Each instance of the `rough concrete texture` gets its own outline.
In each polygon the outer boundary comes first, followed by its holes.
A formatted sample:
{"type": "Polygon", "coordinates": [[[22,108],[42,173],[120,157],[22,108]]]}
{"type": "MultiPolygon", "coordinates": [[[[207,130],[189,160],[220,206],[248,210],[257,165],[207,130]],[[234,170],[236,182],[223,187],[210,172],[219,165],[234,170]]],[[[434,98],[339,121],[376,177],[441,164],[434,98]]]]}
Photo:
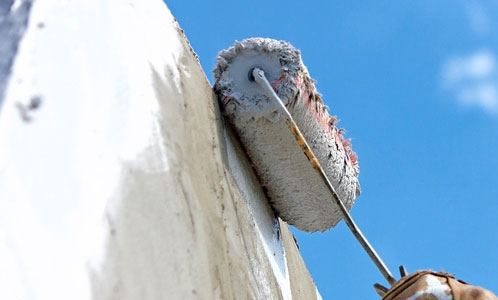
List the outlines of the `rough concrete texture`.
{"type": "Polygon", "coordinates": [[[328,109],[323,103],[301,59],[300,52],[286,42],[261,38],[251,38],[237,43],[232,47],[219,53],[217,66],[215,70],[215,90],[222,105],[224,114],[234,126],[263,184],[267,188],[272,204],[282,219],[302,230],[311,232],[327,230],[336,225],[342,218],[342,214],[332,200],[329,190],[313,168],[285,123],[285,118],[254,81],[247,74],[255,67],[263,69],[268,80],[291,114],[330,180],[343,203],[349,210],[360,191],[358,179],[359,169],[356,154],[352,151],[350,141],[343,138],[342,131],[336,127],[337,119],[328,114],[328,109]]]}
{"type": "Polygon", "coordinates": [[[234,134],[224,125],[215,96],[187,40],[162,1],[158,0],[114,1],[86,0],[59,1],[36,0],[26,17],[28,26],[15,53],[0,117],[0,287],[0,299],[320,299],[286,224],[274,216],[262,189],[234,134]]]}

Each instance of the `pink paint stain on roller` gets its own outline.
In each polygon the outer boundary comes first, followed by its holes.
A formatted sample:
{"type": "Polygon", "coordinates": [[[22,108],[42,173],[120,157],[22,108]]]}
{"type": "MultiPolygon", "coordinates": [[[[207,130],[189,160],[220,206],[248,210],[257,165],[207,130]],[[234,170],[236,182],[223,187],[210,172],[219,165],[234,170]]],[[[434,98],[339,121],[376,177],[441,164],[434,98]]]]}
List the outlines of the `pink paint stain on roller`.
{"type": "Polygon", "coordinates": [[[266,77],[296,123],[346,208],[350,209],[360,192],[358,177],[359,169],[357,156],[352,150],[350,140],[343,137],[343,130],[336,127],[337,123],[336,117],[330,116],[301,58],[300,52],[287,42],[261,38],[251,38],[237,43],[231,48],[220,52],[217,65],[214,71],[215,79],[214,89],[218,96],[225,116],[236,130],[247,153],[252,162],[262,184],[267,190],[271,203],[280,217],[287,222],[304,231],[312,232],[329,230],[342,219],[342,214],[331,199],[330,191],[315,171],[285,123],[285,117],[271,99],[252,78],[252,69],[257,68],[263,70],[266,77]]]}

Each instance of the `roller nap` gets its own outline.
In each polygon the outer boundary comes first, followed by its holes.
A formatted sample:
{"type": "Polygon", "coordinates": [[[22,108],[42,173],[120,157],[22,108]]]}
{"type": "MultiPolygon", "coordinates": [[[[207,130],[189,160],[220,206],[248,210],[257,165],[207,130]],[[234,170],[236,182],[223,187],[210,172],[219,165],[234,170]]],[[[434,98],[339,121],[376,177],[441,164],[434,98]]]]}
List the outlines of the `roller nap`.
{"type": "Polygon", "coordinates": [[[285,119],[271,100],[251,78],[251,70],[256,67],[262,69],[275,91],[287,108],[297,124],[344,204],[349,210],[360,191],[358,179],[359,169],[356,154],[352,151],[350,141],[343,138],[342,131],[336,127],[337,119],[329,115],[328,110],[314,86],[313,82],[301,60],[300,52],[286,42],[260,38],[251,38],[237,43],[232,47],[219,53],[217,66],[214,71],[215,79],[214,89],[218,96],[225,116],[236,130],[251,160],[263,186],[267,189],[271,203],[280,217],[287,222],[304,231],[310,232],[327,230],[336,225],[343,216],[331,199],[330,192],[314,170],[285,123],[285,119]]]}

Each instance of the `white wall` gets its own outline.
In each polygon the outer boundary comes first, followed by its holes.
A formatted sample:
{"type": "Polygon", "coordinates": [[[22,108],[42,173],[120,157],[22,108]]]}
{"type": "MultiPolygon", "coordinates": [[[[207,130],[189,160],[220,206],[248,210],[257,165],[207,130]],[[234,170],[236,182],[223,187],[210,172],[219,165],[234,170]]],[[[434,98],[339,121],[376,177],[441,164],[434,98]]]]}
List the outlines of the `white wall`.
{"type": "MultiPolygon", "coordinates": [[[[0,77],[6,87],[0,114],[0,271],[0,299],[312,299],[319,297],[286,224],[275,218],[244,154],[229,128],[225,128],[216,100],[201,68],[185,38],[165,5],[159,0],[102,1],[98,0],[38,0],[26,11],[28,24],[17,49],[10,53],[13,63],[0,77]]],[[[9,14],[21,14],[15,3],[9,14]]]]}

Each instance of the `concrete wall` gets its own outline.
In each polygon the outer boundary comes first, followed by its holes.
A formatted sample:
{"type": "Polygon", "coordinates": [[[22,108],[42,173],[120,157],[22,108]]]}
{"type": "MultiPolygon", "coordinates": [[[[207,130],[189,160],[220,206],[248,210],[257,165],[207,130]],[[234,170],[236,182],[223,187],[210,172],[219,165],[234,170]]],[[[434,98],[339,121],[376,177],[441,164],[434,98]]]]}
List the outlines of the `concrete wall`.
{"type": "Polygon", "coordinates": [[[231,130],[224,125],[216,100],[193,51],[165,5],[159,0],[102,1],[98,0],[38,0],[27,6],[23,1],[10,2],[3,18],[19,18],[19,26],[10,22],[0,23],[0,30],[16,30],[17,41],[0,45],[6,63],[0,78],[0,87],[6,86],[0,103],[0,299],[315,299],[319,297],[287,225],[274,216],[247,160],[231,130]]]}

